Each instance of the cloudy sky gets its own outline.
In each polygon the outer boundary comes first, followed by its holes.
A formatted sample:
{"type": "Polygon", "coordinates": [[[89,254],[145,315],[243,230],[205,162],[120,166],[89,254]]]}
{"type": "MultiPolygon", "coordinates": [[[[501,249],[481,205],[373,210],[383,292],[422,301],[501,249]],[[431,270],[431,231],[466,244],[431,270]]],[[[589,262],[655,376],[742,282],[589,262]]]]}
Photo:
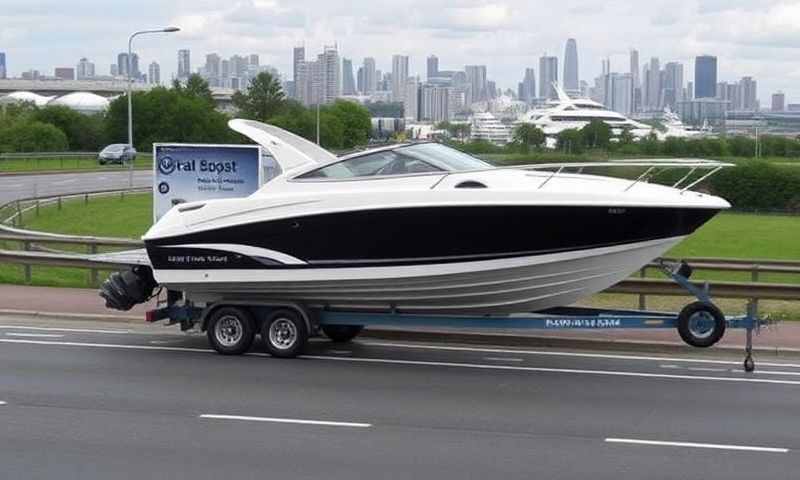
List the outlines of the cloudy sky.
{"type": "Polygon", "coordinates": [[[788,102],[800,102],[800,1],[746,0],[647,0],[635,2],[628,0],[487,0],[412,0],[385,2],[381,0],[132,0],[2,0],[0,11],[0,51],[7,52],[9,72],[16,75],[32,67],[51,74],[54,66],[74,66],[82,55],[95,62],[98,73],[107,74],[118,52],[126,50],[127,34],[138,29],[172,25],[182,27],[181,33],[138,38],[135,47],[145,65],[154,59],[162,65],[162,79],[169,79],[176,69],[178,48],[191,48],[193,69],[203,63],[205,53],[217,52],[221,55],[259,53],[263,64],[271,64],[285,74],[291,72],[291,47],[304,44],[313,55],[326,44],[338,43],[341,54],[359,64],[364,56],[375,56],[379,69],[390,69],[392,53],[410,54],[412,73],[424,74],[425,57],[432,53],[440,57],[440,69],[459,69],[466,64],[487,64],[490,78],[503,88],[515,88],[526,66],[538,67],[538,57],[545,52],[562,57],[566,39],[573,36],[578,42],[581,79],[591,81],[599,72],[602,58],[609,57],[614,71],[627,72],[629,48],[639,49],[642,63],[654,55],[665,61],[681,61],[686,64],[685,77],[688,81],[693,74],[692,57],[706,52],[719,56],[719,80],[735,80],[747,74],[757,78],[762,105],[768,103],[771,92],[785,90],[788,102]]]}

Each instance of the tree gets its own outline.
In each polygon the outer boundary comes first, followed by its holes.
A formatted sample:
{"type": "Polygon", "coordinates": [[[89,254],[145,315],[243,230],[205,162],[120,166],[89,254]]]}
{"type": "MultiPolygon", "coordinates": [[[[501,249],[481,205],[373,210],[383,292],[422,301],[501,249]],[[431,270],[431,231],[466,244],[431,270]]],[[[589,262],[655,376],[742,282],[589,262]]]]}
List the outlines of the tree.
{"type": "Polygon", "coordinates": [[[605,122],[598,120],[593,120],[581,129],[583,139],[586,146],[590,148],[596,148],[607,149],[609,145],[611,136],[611,128],[605,122]]]}
{"type": "Polygon", "coordinates": [[[173,82],[173,87],[180,93],[188,97],[201,99],[212,105],[214,105],[213,97],[208,82],[198,74],[191,74],[187,79],[186,83],[183,87],[178,80],[173,82]]]}
{"type": "Polygon", "coordinates": [[[66,135],[69,149],[75,151],[97,151],[106,144],[105,139],[104,125],[105,119],[103,114],[87,115],[77,112],[65,106],[48,106],[34,110],[32,114],[32,119],[56,126],[66,135]]]}
{"type": "MultiPolygon", "coordinates": [[[[156,87],[147,92],[135,92],[132,98],[133,107],[135,147],[140,151],[151,151],[153,142],[220,143],[239,143],[242,139],[227,127],[228,117],[215,109],[213,104],[208,102],[207,99],[176,90],[162,87],[156,87]]],[[[122,96],[112,102],[107,115],[106,132],[109,141],[123,143],[127,138],[127,99],[122,96]]]]}
{"type": "Polygon", "coordinates": [[[341,100],[337,100],[332,107],[326,107],[325,111],[333,115],[337,123],[341,124],[342,128],[342,147],[348,149],[352,148],[358,145],[363,145],[367,144],[372,129],[371,118],[369,111],[361,105],[351,101],[341,100]]]}
{"type": "Polygon", "coordinates": [[[574,129],[567,129],[560,132],[557,136],[557,149],[564,151],[566,153],[578,154],[583,153],[584,147],[584,142],[582,130],[574,129]]]}
{"type": "Polygon", "coordinates": [[[245,93],[240,92],[236,92],[233,96],[232,100],[235,107],[239,109],[240,114],[245,117],[265,122],[270,118],[280,113],[281,109],[285,106],[286,99],[280,83],[277,78],[268,72],[261,72],[252,80],[245,93]]]}
{"type": "Polygon", "coordinates": [[[20,119],[22,120],[0,127],[0,152],[41,152],[64,151],[69,147],[66,135],[60,129],[53,125],[29,119],[20,119]]]}
{"type": "Polygon", "coordinates": [[[539,149],[545,142],[546,137],[543,131],[534,125],[527,123],[522,123],[513,130],[513,142],[521,146],[523,150],[523,153],[529,153],[532,147],[539,149]]]}

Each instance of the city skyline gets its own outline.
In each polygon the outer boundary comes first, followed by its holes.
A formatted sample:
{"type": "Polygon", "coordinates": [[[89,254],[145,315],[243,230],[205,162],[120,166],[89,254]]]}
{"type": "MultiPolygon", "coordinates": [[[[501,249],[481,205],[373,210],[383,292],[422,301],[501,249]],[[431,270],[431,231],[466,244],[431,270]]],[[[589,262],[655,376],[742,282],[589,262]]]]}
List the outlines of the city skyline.
{"type": "Polygon", "coordinates": [[[232,5],[208,1],[200,5],[178,2],[122,2],[117,12],[106,12],[93,0],[69,10],[56,1],[45,0],[40,8],[63,17],[58,25],[42,22],[35,32],[20,28],[36,13],[25,2],[10,0],[3,10],[6,27],[0,37],[0,51],[6,52],[8,73],[16,77],[29,68],[51,73],[54,67],[75,66],[82,56],[95,63],[98,72],[107,72],[111,57],[124,49],[128,30],[175,23],[183,29],[176,35],[136,39],[135,47],[145,65],[154,60],[161,65],[162,84],[177,74],[176,51],[185,48],[195,52],[195,65],[205,52],[216,52],[224,58],[245,50],[261,55],[262,63],[274,66],[288,79],[292,71],[291,47],[302,44],[314,52],[336,41],[341,56],[353,59],[354,68],[365,57],[375,57],[377,70],[390,71],[392,54],[408,55],[410,73],[425,78],[427,56],[439,55],[442,70],[474,64],[487,66],[488,75],[501,89],[515,89],[526,67],[536,67],[543,52],[559,57],[559,67],[563,67],[564,42],[571,37],[578,41],[580,79],[588,82],[601,73],[601,59],[610,58],[612,71],[626,72],[630,47],[639,50],[642,64],[652,57],[659,57],[663,63],[676,61],[685,64],[684,78],[693,79],[693,58],[706,52],[720,58],[719,78],[731,80],[747,76],[758,77],[761,104],[767,105],[772,92],[783,91],[788,99],[800,98],[799,73],[790,63],[795,53],[787,35],[782,38],[766,26],[789,23],[800,14],[800,7],[767,1],[754,8],[743,2],[684,2],[658,3],[633,9],[615,2],[600,5],[572,2],[563,6],[548,6],[546,15],[541,14],[544,2],[507,2],[474,7],[449,7],[426,9],[431,15],[409,18],[414,2],[402,6],[356,3],[344,13],[331,14],[332,6],[303,1],[294,3],[245,1],[232,5]],[[81,29],[65,32],[62,25],[70,23],[69,18],[80,18],[81,29]],[[731,28],[717,33],[713,27],[722,23],[731,28]],[[580,32],[564,28],[580,22],[580,32]],[[115,23],[112,30],[99,23],[115,23]],[[535,29],[528,19],[537,18],[535,29]],[[524,14],[533,10],[540,14],[532,16],[524,14]]]}

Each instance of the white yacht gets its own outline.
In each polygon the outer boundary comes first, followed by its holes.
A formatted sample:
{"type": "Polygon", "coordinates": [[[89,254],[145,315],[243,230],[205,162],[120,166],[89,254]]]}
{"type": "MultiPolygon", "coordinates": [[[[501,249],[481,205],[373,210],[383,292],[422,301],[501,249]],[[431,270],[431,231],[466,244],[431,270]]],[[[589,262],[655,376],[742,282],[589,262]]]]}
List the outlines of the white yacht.
{"type": "Polygon", "coordinates": [[[594,120],[599,120],[609,125],[615,135],[621,134],[623,130],[627,130],[636,138],[641,138],[650,134],[655,130],[651,126],[632,120],[617,112],[609,110],[601,103],[585,98],[570,98],[559,85],[553,84],[559,99],[549,101],[544,107],[530,110],[521,117],[520,123],[531,123],[538,127],[549,137],[554,137],[565,130],[582,128],[594,120]]]}
{"type": "Polygon", "coordinates": [[[471,139],[476,140],[485,140],[497,145],[505,145],[511,141],[512,133],[512,127],[503,123],[491,113],[487,112],[480,112],[473,115],[470,120],[471,130],[471,139]]]}
{"type": "Polygon", "coordinates": [[[664,108],[662,119],[665,130],[657,133],[660,140],[662,140],[668,137],[687,138],[694,138],[707,136],[711,134],[712,130],[707,121],[699,128],[685,125],[677,114],[671,111],[668,106],[664,108]]]}

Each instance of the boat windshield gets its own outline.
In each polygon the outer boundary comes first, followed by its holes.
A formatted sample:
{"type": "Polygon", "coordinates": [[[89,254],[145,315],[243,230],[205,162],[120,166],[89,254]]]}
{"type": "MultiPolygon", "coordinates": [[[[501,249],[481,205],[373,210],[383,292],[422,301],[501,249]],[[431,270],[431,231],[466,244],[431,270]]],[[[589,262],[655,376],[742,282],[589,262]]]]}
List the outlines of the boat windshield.
{"type": "Polygon", "coordinates": [[[393,175],[401,175],[432,172],[453,172],[493,168],[490,164],[450,147],[435,143],[423,143],[419,144],[400,146],[394,149],[382,150],[353,157],[312,171],[299,176],[298,179],[332,178],[340,179],[345,178],[393,175]]]}

